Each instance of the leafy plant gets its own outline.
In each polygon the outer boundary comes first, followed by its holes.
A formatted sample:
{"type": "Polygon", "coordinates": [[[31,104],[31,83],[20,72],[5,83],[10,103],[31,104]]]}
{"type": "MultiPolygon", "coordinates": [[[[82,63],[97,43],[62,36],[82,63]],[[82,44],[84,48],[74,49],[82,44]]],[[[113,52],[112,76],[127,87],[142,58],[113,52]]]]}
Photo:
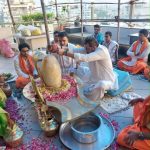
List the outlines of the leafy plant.
{"type": "MultiPolygon", "coordinates": [[[[41,13],[33,13],[35,14],[30,14],[24,15],[22,16],[22,20],[25,22],[31,22],[32,20],[35,21],[41,21],[45,18],[43,18],[43,14],[41,13]]],[[[54,18],[54,14],[52,13],[47,13],[47,19],[50,20],[54,18]]]]}

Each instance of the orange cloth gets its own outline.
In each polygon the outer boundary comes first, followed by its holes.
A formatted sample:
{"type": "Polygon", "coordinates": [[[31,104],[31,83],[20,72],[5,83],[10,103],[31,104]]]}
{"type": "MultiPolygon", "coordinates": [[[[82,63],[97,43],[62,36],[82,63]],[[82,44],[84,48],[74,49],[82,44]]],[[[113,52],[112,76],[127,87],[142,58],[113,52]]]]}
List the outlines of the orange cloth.
{"type": "MultiPolygon", "coordinates": [[[[148,47],[148,44],[149,42],[147,38],[145,38],[142,45],[140,49],[140,52],[137,54],[142,54],[147,47],[148,47]]],[[[133,51],[135,53],[138,45],[142,42],[138,40],[133,44],[132,52],[133,51]]]]}
{"type": "Polygon", "coordinates": [[[30,79],[29,78],[25,78],[20,76],[20,77],[17,78],[16,83],[16,88],[24,88],[30,81],[30,79]]]}
{"type": "Polygon", "coordinates": [[[148,68],[147,66],[144,70],[144,74],[145,78],[148,78],[146,79],[150,80],[150,65],[148,68]]]}
{"type": "MultiPolygon", "coordinates": [[[[24,58],[20,55],[19,56],[19,65],[22,71],[27,74],[29,75],[33,75],[34,68],[34,64],[33,59],[30,55],[27,56],[27,60],[29,64],[29,66],[27,66],[24,58]]],[[[16,81],[16,87],[19,88],[24,88],[24,86],[26,86],[30,81],[30,79],[29,78],[25,78],[21,76],[19,76],[16,81]]]]}
{"type": "Polygon", "coordinates": [[[20,55],[19,56],[19,64],[22,71],[27,74],[32,75],[33,75],[34,68],[34,64],[33,59],[30,55],[27,56],[27,60],[29,64],[29,67],[27,66],[24,58],[20,55]]]}
{"type": "Polygon", "coordinates": [[[145,125],[149,123],[150,123],[150,96],[146,98],[144,102],[140,102],[138,103],[134,106],[134,123],[136,124],[132,125],[131,125],[123,129],[119,134],[117,138],[117,141],[119,145],[130,148],[130,149],[145,150],[150,150],[150,140],[138,140],[134,142],[132,146],[127,145],[124,141],[124,138],[128,135],[126,134],[130,131],[141,132],[150,133],[150,129],[146,128],[145,125]]]}
{"type": "MultiPolygon", "coordinates": [[[[123,61],[131,61],[131,57],[130,56],[119,60],[118,63],[118,68],[125,71],[129,72],[133,74],[137,74],[138,73],[143,72],[147,65],[146,64],[143,59],[138,59],[135,65],[133,66],[128,66],[123,63],[123,61]]],[[[147,38],[145,38],[143,42],[139,52],[138,55],[141,55],[148,46],[148,42],[149,43],[147,38]]],[[[139,45],[140,41],[138,40],[133,44],[132,51],[133,52],[135,53],[138,45],[139,45]]]]}
{"type": "MultiPolygon", "coordinates": [[[[141,127],[145,127],[146,125],[150,123],[150,96],[148,96],[144,101],[143,103],[139,104],[136,105],[142,105],[138,107],[142,107],[141,108],[140,112],[141,111],[140,113],[139,116],[139,120],[135,120],[137,121],[139,126],[141,127]]],[[[133,114],[135,114],[139,113],[139,110],[138,108],[135,109],[138,109],[134,111],[136,112],[133,114]]]]}
{"type": "Polygon", "coordinates": [[[130,61],[131,59],[131,57],[125,57],[127,58],[123,58],[118,61],[118,68],[125,71],[129,72],[133,74],[137,74],[138,73],[143,72],[147,65],[142,59],[137,60],[136,65],[132,66],[128,66],[123,63],[123,61],[130,61]]]}

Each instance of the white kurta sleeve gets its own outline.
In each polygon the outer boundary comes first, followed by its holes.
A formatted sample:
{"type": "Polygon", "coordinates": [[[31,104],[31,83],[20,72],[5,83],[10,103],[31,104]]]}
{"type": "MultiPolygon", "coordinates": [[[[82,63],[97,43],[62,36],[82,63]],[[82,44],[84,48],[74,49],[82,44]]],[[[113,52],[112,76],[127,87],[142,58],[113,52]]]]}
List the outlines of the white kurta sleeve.
{"type": "Polygon", "coordinates": [[[133,46],[134,42],[129,49],[128,48],[127,55],[132,57],[136,56],[134,54],[134,52],[132,52],[132,50],[133,46]]]}
{"type": "Polygon", "coordinates": [[[84,47],[79,47],[81,48],[75,48],[73,49],[73,53],[77,53],[86,54],[86,51],[84,47]]]}
{"type": "Polygon", "coordinates": [[[29,78],[29,75],[24,73],[21,69],[19,65],[19,60],[17,59],[14,60],[14,65],[16,72],[18,76],[21,76],[25,78],[29,78]]]}
{"type": "Polygon", "coordinates": [[[74,53],[74,57],[76,61],[90,62],[94,61],[101,60],[105,59],[105,54],[104,50],[100,49],[102,50],[98,50],[88,54],[86,54],[74,53]]]}
{"type": "Polygon", "coordinates": [[[112,58],[114,56],[117,49],[117,45],[115,45],[112,49],[110,55],[112,58]]]}

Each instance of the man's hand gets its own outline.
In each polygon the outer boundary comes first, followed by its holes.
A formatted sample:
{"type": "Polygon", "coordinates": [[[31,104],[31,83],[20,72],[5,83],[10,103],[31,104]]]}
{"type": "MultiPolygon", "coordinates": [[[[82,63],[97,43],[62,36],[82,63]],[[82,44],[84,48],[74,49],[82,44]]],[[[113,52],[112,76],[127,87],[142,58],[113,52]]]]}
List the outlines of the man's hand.
{"type": "Polygon", "coordinates": [[[131,131],[129,131],[128,134],[124,139],[125,143],[130,146],[132,146],[135,141],[139,139],[139,132],[131,131]]]}
{"type": "Polygon", "coordinates": [[[129,105],[133,106],[137,103],[139,102],[143,102],[145,100],[142,98],[136,98],[138,99],[134,99],[129,102],[129,105]]]}
{"type": "Polygon", "coordinates": [[[59,49],[59,51],[57,52],[59,55],[63,55],[65,51],[64,49],[59,49]]]}
{"type": "Polygon", "coordinates": [[[54,43],[55,44],[49,45],[48,46],[48,51],[52,53],[57,53],[58,51],[58,45],[54,43]]]}

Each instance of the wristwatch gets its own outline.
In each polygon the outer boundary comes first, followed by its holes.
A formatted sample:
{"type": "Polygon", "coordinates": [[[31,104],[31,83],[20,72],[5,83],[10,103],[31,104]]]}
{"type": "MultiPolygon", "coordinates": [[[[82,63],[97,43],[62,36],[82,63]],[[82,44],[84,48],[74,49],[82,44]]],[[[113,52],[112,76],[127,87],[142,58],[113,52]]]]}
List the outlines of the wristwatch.
{"type": "Polygon", "coordinates": [[[64,52],[64,55],[67,55],[68,50],[67,48],[64,52]]]}
{"type": "Polygon", "coordinates": [[[144,140],[145,138],[143,132],[140,132],[139,135],[138,135],[140,140],[144,140]]]}

